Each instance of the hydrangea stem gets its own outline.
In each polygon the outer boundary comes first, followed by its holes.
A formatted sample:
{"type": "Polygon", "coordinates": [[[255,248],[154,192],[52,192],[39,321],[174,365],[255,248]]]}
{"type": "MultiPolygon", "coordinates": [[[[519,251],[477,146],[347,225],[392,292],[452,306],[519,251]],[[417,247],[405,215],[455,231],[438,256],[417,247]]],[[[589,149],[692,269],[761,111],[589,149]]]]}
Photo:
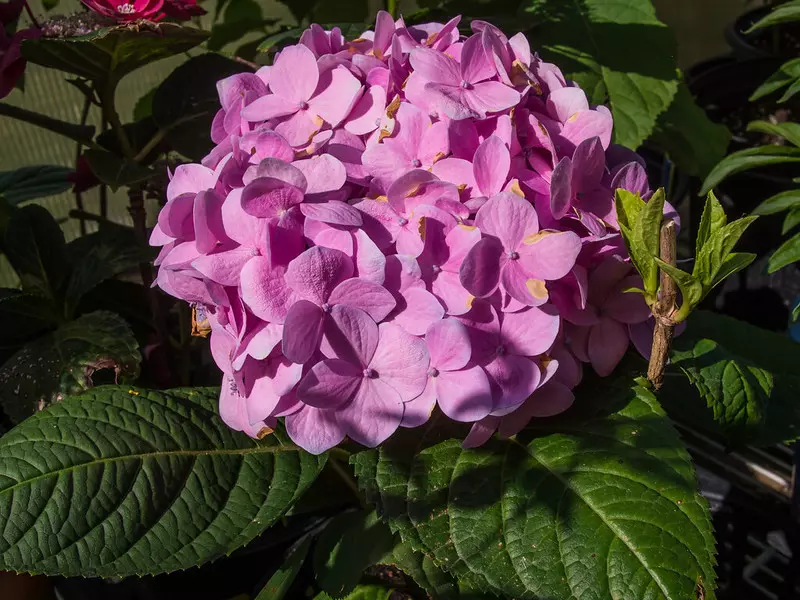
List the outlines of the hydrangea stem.
{"type": "MultiPolygon", "coordinates": [[[[654,390],[661,389],[674,332],[674,326],[673,315],[677,298],[677,283],[662,270],[660,274],[660,291],[659,298],[653,306],[653,313],[655,320],[655,326],[647,377],[654,390]]],[[[674,222],[670,220],[662,226],[660,234],[660,256],[661,260],[671,265],[676,266],[676,227],[674,222]]]]}
{"type": "Polygon", "coordinates": [[[387,0],[386,5],[386,9],[393,18],[397,19],[397,0],[387,0]]]}

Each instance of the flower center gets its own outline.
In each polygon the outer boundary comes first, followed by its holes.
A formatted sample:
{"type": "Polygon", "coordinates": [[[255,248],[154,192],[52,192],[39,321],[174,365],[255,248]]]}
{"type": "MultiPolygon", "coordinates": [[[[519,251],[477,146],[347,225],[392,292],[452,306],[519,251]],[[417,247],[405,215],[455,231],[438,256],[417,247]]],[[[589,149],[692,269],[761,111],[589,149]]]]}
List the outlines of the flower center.
{"type": "Polygon", "coordinates": [[[404,226],[408,224],[408,219],[407,219],[403,217],[399,217],[397,220],[397,222],[400,226],[404,226]]]}
{"type": "Polygon", "coordinates": [[[433,273],[436,274],[440,273],[442,270],[440,266],[438,265],[433,265],[431,268],[433,273]]]}
{"type": "Polygon", "coordinates": [[[308,103],[304,101],[303,101],[298,104],[298,108],[301,110],[307,110],[309,107],[308,103]]]}
{"type": "Polygon", "coordinates": [[[428,374],[429,376],[434,378],[438,376],[439,374],[439,370],[434,367],[433,367],[428,370],[428,374]]]}
{"type": "Polygon", "coordinates": [[[421,161],[417,158],[414,158],[411,163],[414,168],[420,168],[422,165],[421,161]]]}
{"type": "Polygon", "coordinates": [[[379,117],[380,118],[376,118],[374,124],[379,127],[381,124],[381,118],[379,117]]]}
{"type": "Polygon", "coordinates": [[[131,3],[122,4],[117,6],[117,12],[123,14],[132,14],[136,12],[135,5],[131,3]]]}
{"type": "Polygon", "coordinates": [[[325,302],[327,303],[323,303],[321,307],[324,312],[326,313],[330,313],[332,309],[332,307],[329,303],[325,302]]]}
{"type": "Polygon", "coordinates": [[[377,374],[374,369],[368,367],[364,369],[362,373],[364,378],[373,378],[377,377],[377,374]]]}
{"type": "Polygon", "coordinates": [[[496,350],[496,354],[499,356],[505,355],[506,351],[503,345],[499,345],[496,350]]]}
{"type": "Polygon", "coordinates": [[[512,252],[508,252],[507,256],[509,260],[518,260],[519,258],[519,253],[515,251],[510,251],[512,252]]]}
{"type": "Polygon", "coordinates": [[[465,80],[462,80],[461,84],[459,85],[464,89],[468,89],[466,90],[472,89],[472,84],[465,80]]]}

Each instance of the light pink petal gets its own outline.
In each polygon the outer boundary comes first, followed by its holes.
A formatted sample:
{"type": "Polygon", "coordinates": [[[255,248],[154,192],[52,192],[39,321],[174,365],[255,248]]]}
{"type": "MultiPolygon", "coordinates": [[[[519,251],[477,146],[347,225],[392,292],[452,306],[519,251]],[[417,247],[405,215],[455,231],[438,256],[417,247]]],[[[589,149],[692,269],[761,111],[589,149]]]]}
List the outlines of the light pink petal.
{"type": "Polygon", "coordinates": [[[384,283],[385,277],[386,258],[376,245],[365,232],[362,228],[353,232],[353,236],[355,264],[355,270],[354,275],[362,279],[381,285],[384,283]]]}
{"type": "MultiPolygon", "coordinates": [[[[431,104],[435,107],[438,107],[438,112],[443,113],[452,120],[475,119],[481,119],[485,118],[485,110],[478,108],[474,108],[470,105],[468,95],[475,90],[468,91],[459,86],[447,85],[432,83],[427,83],[424,88],[425,92],[432,100],[431,104]]],[[[485,84],[477,84],[480,85],[489,85],[490,81],[485,84]]]]}
{"type": "Polygon", "coordinates": [[[190,241],[179,243],[174,245],[167,255],[162,257],[161,265],[163,269],[180,270],[189,270],[192,262],[201,257],[197,250],[195,242],[190,241]]]}
{"type": "Polygon", "coordinates": [[[344,165],[336,158],[328,154],[323,154],[309,159],[297,161],[291,164],[302,172],[307,182],[307,186],[306,193],[310,194],[321,193],[339,190],[344,184],[346,180],[346,171],[344,165]]]}
{"type": "Polygon", "coordinates": [[[319,306],[306,300],[299,300],[289,310],[286,317],[283,330],[282,351],[283,355],[292,362],[300,364],[308,362],[319,347],[320,341],[322,336],[325,314],[319,306]]]}
{"type": "Polygon", "coordinates": [[[254,250],[246,248],[237,248],[232,250],[199,257],[192,262],[192,266],[204,276],[213,281],[225,286],[238,286],[242,269],[246,262],[254,257],[254,250]]]}
{"type": "Polygon", "coordinates": [[[380,380],[390,385],[399,395],[403,402],[412,400],[424,390],[426,384],[429,359],[427,348],[424,341],[411,335],[394,323],[384,323],[379,326],[380,341],[373,357],[368,366],[376,371],[380,380]]]}
{"type": "Polygon", "coordinates": [[[461,81],[460,67],[455,60],[438,51],[423,48],[419,48],[412,51],[409,58],[415,73],[419,75],[424,81],[443,83],[451,85],[460,85],[461,81]]]}
{"type": "Polygon", "coordinates": [[[565,87],[560,89],[552,90],[547,101],[547,108],[551,116],[563,123],[576,113],[589,110],[589,105],[585,93],[580,88],[574,87],[565,87]]]}
{"type": "Polygon", "coordinates": [[[535,210],[531,203],[513,193],[501,192],[492,198],[480,208],[476,216],[475,224],[483,234],[497,237],[502,243],[507,252],[518,250],[526,236],[531,236],[539,231],[538,218],[535,210]]]}
{"type": "Polygon", "coordinates": [[[448,232],[445,238],[448,252],[448,258],[440,266],[443,271],[447,271],[458,272],[461,264],[468,253],[471,249],[481,238],[481,232],[477,227],[461,224],[459,224],[448,232]]]}
{"type": "MultiPolygon", "coordinates": [[[[406,102],[401,104],[397,112],[396,119],[396,125],[394,131],[395,135],[386,142],[398,148],[406,156],[412,158],[420,158],[417,156],[424,134],[431,125],[431,121],[426,112],[409,103],[406,102]]],[[[407,166],[412,167],[411,163],[407,166]]]]}
{"type": "Polygon", "coordinates": [[[496,238],[483,238],[473,246],[466,256],[459,272],[460,282],[470,293],[479,298],[489,296],[496,290],[500,280],[500,263],[503,252],[502,244],[496,238]]]}
{"type": "Polygon", "coordinates": [[[287,432],[291,439],[299,446],[312,454],[319,455],[340,443],[345,437],[344,429],[337,420],[335,411],[318,409],[311,406],[305,406],[300,410],[285,417],[285,421],[287,432]]]}
{"type": "Polygon", "coordinates": [[[264,420],[271,415],[280,400],[280,396],[273,390],[271,378],[267,375],[263,375],[254,381],[245,402],[246,406],[248,421],[251,423],[256,423],[264,420]]]}
{"type": "Polygon", "coordinates": [[[375,34],[373,40],[373,53],[377,56],[381,57],[383,53],[389,48],[395,29],[395,25],[393,17],[387,11],[381,10],[377,14],[376,19],[375,34]]]}
{"type": "Polygon", "coordinates": [[[444,319],[432,324],[426,331],[425,338],[429,353],[431,366],[441,371],[455,371],[461,369],[468,363],[471,356],[471,347],[468,333],[466,327],[456,319],[444,319]]]}
{"type": "Polygon", "coordinates": [[[323,124],[323,120],[311,114],[309,110],[300,110],[282,121],[275,126],[275,131],[287,140],[290,145],[295,148],[304,147],[309,144],[315,134],[319,131],[323,124]]]}
{"type": "Polygon", "coordinates": [[[338,284],[352,275],[353,268],[351,259],[339,250],[316,246],[308,249],[290,263],[287,269],[285,277],[286,282],[296,294],[303,298],[320,305],[328,301],[330,294],[338,284]]]}
{"type": "Polygon", "coordinates": [[[241,272],[241,298],[253,314],[265,321],[277,323],[283,323],[290,307],[298,298],[285,281],[283,269],[274,269],[267,258],[258,256],[247,262],[241,272]]]}
{"type": "Polygon", "coordinates": [[[403,214],[408,212],[406,202],[409,198],[416,195],[422,185],[437,181],[437,177],[428,171],[423,169],[413,169],[405,173],[391,184],[387,191],[387,198],[390,205],[399,213],[403,214]]]}
{"type": "Polygon", "coordinates": [[[271,382],[273,390],[278,396],[282,397],[292,392],[295,387],[302,377],[303,371],[303,365],[293,363],[284,357],[276,357],[271,362],[276,363],[274,367],[274,375],[271,382]]]}
{"type": "Polygon", "coordinates": [[[341,251],[349,256],[353,255],[354,249],[352,233],[345,228],[339,228],[307,217],[304,223],[304,235],[314,243],[308,245],[316,245],[336,249],[341,251]]]}
{"type": "Polygon", "coordinates": [[[493,196],[501,191],[507,178],[511,163],[508,148],[498,136],[490,136],[478,147],[473,160],[474,176],[482,195],[493,196]]]}
{"type": "Polygon", "coordinates": [[[611,135],[613,127],[613,120],[610,115],[596,111],[584,111],[577,114],[574,119],[568,119],[559,135],[576,145],[585,140],[596,136],[600,138],[601,144],[605,150],[609,147],[611,140],[611,135]]]}
{"type": "Polygon", "coordinates": [[[528,398],[539,385],[541,373],[536,363],[528,358],[514,355],[503,354],[498,356],[484,367],[490,379],[494,401],[492,415],[501,416],[512,411],[528,398]]]}
{"type": "Polygon", "coordinates": [[[364,153],[361,160],[368,171],[384,189],[388,189],[392,182],[403,174],[412,167],[406,156],[393,146],[383,143],[369,146],[364,153]]]}
{"type": "Polygon", "coordinates": [[[227,235],[239,244],[253,248],[257,247],[257,241],[265,236],[265,223],[257,218],[246,213],[241,205],[241,199],[242,189],[235,189],[229,193],[222,206],[221,213],[224,227],[227,235]]]}
{"type": "Polygon", "coordinates": [[[248,121],[263,121],[295,114],[299,110],[297,102],[275,94],[270,94],[258,98],[241,110],[241,117],[248,121]]]}
{"type": "Polygon", "coordinates": [[[192,239],[194,231],[193,222],[193,214],[195,194],[191,193],[186,193],[174,197],[163,207],[158,216],[158,224],[162,232],[172,238],[192,239]]]}
{"type": "Polygon", "coordinates": [[[300,205],[300,209],[303,215],[308,218],[326,223],[343,226],[358,227],[363,224],[362,214],[354,207],[344,202],[336,200],[318,203],[304,203],[300,205]]]}
{"type": "Polygon", "coordinates": [[[500,417],[489,416],[474,424],[462,444],[462,448],[466,449],[479,447],[486,443],[494,434],[500,422],[500,417]]]}
{"type": "Polygon", "coordinates": [[[285,47],[276,60],[270,72],[270,89],[277,95],[299,104],[309,100],[317,87],[319,79],[319,72],[314,54],[306,47],[302,45],[285,47]]]}
{"type": "Polygon", "coordinates": [[[391,320],[412,335],[423,335],[429,326],[443,317],[445,312],[440,302],[430,293],[422,287],[413,287],[406,290],[402,295],[397,304],[398,311],[391,320]]]}
{"type": "Polygon", "coordinates": [[[501,325],[501,334],[504,346],[507,352],[523,356],[537,356],[546,352],[551,348],[559,332],[560,319],[556,311],[550,306],[541,307],[533,307],[514,313],[505,313],[501,325]]]}
{"type": "Polygon", "coordinates": [[[374,379],[364,378],[351,403],[337,412],[337,419],[345,430],[347,435],[355,441],[369,447],[375,447],[384,441],[396,431],[402,419],[404,407],[399,394],[388,384],[379,378],[374,379]]]}
{"type": "Polygon", "coordinates": [[[432,283],[432,291],[441,302],[445,305],[447,314],[452,315],[462,315],[468,312],[473,299],[473,297],[462,284],[458,273],[443,271],[436,276],[432,283]]]}
{"type": "Polygon", "coordinates": [[[537,280],[529,276],[521,264],[521,261],[509,261],[501,268],[500,281],[501,288],[514,300],[524,306],[539,306],[547,302],[549,296],[548,291],[541,280],[537,280]]]}
{"type": "Polygon", "coordinates": [[[574,266],[582,246],[581,239],[573,232],[548,232],[543,235],[528,237],[520,248],[520,263],[534,278],[551,281],[566,276],[574,266]]]}
{"type": "Polygon", "coordinates": [[[469,107],[474,111],[480,114],[498,112],[505,110],[514,106],[520,102],[520,94],[514,89],[500,82],[492,81],[486,81],[475,85],[472,89],[467,91],[466,96],[469,107]]]}
{"type": "Polygon", "coordinates": [[[611,319],[603,318],[599,324],[592,327],[588,342],[588,355],[597,374],[604,377],[610,375],[622,359],[629,345],[628,329],[623,325],[611,319]]]}
{"type": "Polygon", "coordinates": [[[239,391],[233,377],[229,375],[224,375],[222,383],[219,401],[219,411],[221,419],[231,428],[237,431],[242,431],[250,423],[247,414],[246,401],[239,391]]]}
{"type": "Polygon", "coordinates": [[[344,128],[351,133],[358,135],[365,135],[370,133],[378,127],[386,106],[386,91],[382,86],[376,85],[371,85],[357,102],[349,116],[344,128]]]}
{"type": "Polygon", "coordinates": [[[553,170],[551,178],[550,199],[550,210],[554,218],[559,219],[563,218],[572,206],[573,193],[572,184],[572,175],[573,171],[571,158],[567,157],[563,157],[553,170]]]}
{"type": "Polygon", "coordinates": [[[460,68],[462,80],[471,83],[476,83],[487,79],[495,75],[496,71],[494,66],[488,59],[481,40],[481,35],[475,34],[465,41],[461,53],[460,68]]]}
{"type": "Polygon", "coordinates": [[[297,390],[297,396],[303,402],[311,406],[323,409],[328,409],[340,407],[350,401],[361,384],[363,377],[361,370],[356,366],[344,360],[328,359],[315,364],[299,383],[297,390]]]}
{"type": "Polygon", "coordinates": [[[320,91],[309,102],[311,109],[328,123],[334,127],[347,117],[358,98],[361,88],[361,83],[343,66],[338,66],[320,77],[320,91]]]}
{"type": "Polygon", "coordinates": [[[464,186],[463,194],[467,197],[476,196],[480,195],[480,191],[474,177],[473,168],[472,163],[461,158],[446,158],[433,164],[432,172],[443,181],[447,181],[457,186],[464,186]]]}
{"type": "Polygon", "coordinates": [[[380,285],[363,279],[352,278],[341,282],[332,292],[329,298],[330,305],[345,304],[362,309],[377,322],[381,321],[395,308],[395,300],[391,293],[380,285]]]}
{"type": "Polygon", "coordinates": [[[287,162],[291,162],[294,157],[294,152],[289,144],[283,137],[271,130],[261,128],[246,134],[239,140],[239,146],[242,151],[250,155],[250,163],[257,164],[262,160],[266,158],[272,158],[287,162]]]}
{"type": "Polygon", "coordinates": [[[478,366],[474,366],[460,371],[442,372],[436,378],[437,401],[440,407],[447,416],[455,421],[472,422],[482,419],[488,415],[493,409],[493,399],[490,385],[485,370],[478,366]]]}
{"type": "Polygon", "coordinates": [[[529,43],[524,33],[521,32],[509,38],[509,44],[513,51],[515,58],[519,60],[526,65],[530,65],[531,61],[531,52],[529,43]]]}
{"type": "Polygon", "coordinates": [[[335,356],[366,367],[372,359],[378,346],[379,334],[378,326],[368,314],[360,309],[346,305],[341,304],[335,306],[331,309],[330,318],[326,320],[322,349],[323,353],[327,356],[335,356]]]}
{"type": "Polygon", "coordinates": [[[363,228],[373,242],[381,249],[385,249],[394,242],[401,229],[399,221],[401,217],[388,203],[370,199],[366,199],[354,205],[363,215],[363,228]]]}
{"type": "Polygon", "coordinates": [[[429,419],[436,404],[436,385],[434,380],[430,378],[429,379],[425,389],[422,394],[413,400],[404,403],[404,413],[400,426],[409,428],[418,427],[426,423],[429,419]]]}
{"type": "Polygon", "coordinates": [[[213,190],[199,192],[195,198],[193,209],[193,223],[198,251],[204,254],[212,252],[220,243],[231,242],[224,229],[221,212],[223,201],[222,197],[213,190]]]}
{"type": "Polygon", "coordinates": [[[448,128],[448,124],[442,121],[432,124],[425,130],[419,144],[416,156],[424,166],[429,167],[444,157],[449,153],[450,147],[448,128]]]}
{"type": "Polygon", "coordinates": [[[253,216],[261,218],[275,219],[280,217],[291,207],[301,203],[303,199],[303,193],[302,189],[280,180],[271,178],[259,178],[247,185],[242,192],[241,199],[241,205],[244,211],[253,216]]]}
{"type": "Polygon", "coordinates": [[[215,304],[214,300],[205,282],[201,280],[178,271],[174,271],[163,268],[159,270],[158,279],[158,285],[164,292],[177,298],[189,302],[194,302],[211,305],[215,304]]]}
{"type": "Polygon", "coordinates": [[[190,164],[178,165],[167,187],[167,198],[170,200],[183,194],[195,194],[201,191],[214,188],[216,184],[216,177],[213,170],[198,164],[190,164]]]}

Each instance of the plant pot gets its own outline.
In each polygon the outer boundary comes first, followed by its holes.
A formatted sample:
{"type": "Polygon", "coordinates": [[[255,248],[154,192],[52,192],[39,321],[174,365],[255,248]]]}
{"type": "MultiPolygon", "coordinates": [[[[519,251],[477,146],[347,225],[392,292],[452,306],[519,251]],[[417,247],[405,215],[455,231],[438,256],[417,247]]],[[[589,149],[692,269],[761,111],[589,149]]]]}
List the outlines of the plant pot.
{"type": "Polygon", "coordinates": [[[777,57],[787,59],[796,57],[800,52],[800,23],[785,23],[755,31],[749,34],[745,33],[750,27],[770,12],[771,7],[761,7],[743,14],[727,27],[725,31],[725,38],[737,58],[745,59],[768,57],[777,57]]]}

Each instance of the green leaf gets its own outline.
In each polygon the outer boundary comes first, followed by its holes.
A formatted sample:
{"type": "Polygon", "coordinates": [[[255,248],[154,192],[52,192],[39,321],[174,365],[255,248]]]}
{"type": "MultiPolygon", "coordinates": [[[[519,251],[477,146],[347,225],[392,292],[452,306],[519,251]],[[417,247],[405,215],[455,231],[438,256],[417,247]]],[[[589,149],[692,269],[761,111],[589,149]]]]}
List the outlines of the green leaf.
{"type": "Polygon", "coordinates": [[[135,380],[139,373],[140,355],[137,341],[126,322],[116,314],[104,311],[96,311],[64,324],[51,334],[30,343],[13,355],[0,369],[0,405],[13,422],[18,423],[35,412],[58,401],[65,396],[83,391],[91,387],[97,371],[113,369],[113,376],[107,379],[123,383],[135,380]]]}
{"type": "Polygon", "coordinates": [[[60,312],[56,311],[48,299],[15,289],[0,288],[0,349],[17,348],[35,337],[52,328],[60,322],[60,312]]]}
{"type": "Polygon", "coordinates": [[[634,245],[637,255],[644,257],[639,260],[645,270],[639,272],[643,279],[645,292],[654,297],[659,287],[658,280],[658,270],[653,259],[658,257],[660,252],[660,234],[665,198],[664,190],[660,187],[644,205],[632,230],[634,245]]]}
{"type": "Polygon", "coordinates": [[[777,194],[762,202],[759,206],[754,209],[752,214],[759,215],[766,215],[773,214],[797,207],[800,207],[800,189],[792,189],[777,194]]]}
{"type": "Polygon", "coordinates": [[[94,175],[102,182],[108,185],[113,191],[121,187],[148,180],[156,174],[155,170],[149,167],[138,164],[126,158],[101,150],[89,149],[84,151],[84,155],[94,175]]]}
{"type": "Polygon", "coordinates": [[[766,121],[757,120],[749,123],[747,127],[747,131],[756,131],[783,138],[794,146],[800,147],[800,124],[788,122],[780,123],[773,123],[766,121]]]}
{"type": "Polygon", "coordinates": [[[786,215],[783,223],[782,230],[782,234],[785,235],[800,223],[800,207],[793,209],[786,215]]]}
{"type": "Polygon", "coordinates": [[[792,82],[783,95],[778,99],[779,103],[785,103],[793,97],[798,93],[800,93],[800,79],[796,79],[796,80],[792,82]]]}
{"type": "Polygon", "coordinates": [[[755,259],[758,255],[751,253],[731,253],[725,258],[711,283],[711,287],[714,287],[732,275],[747,268],[755,259]]]}
{"type": "Polygon", "coordinates": [[[704,288],[701,282],[692,275],[674,266],[664,262],[656,258],[655,261],[660,269],[664,270],[675,282],[678,286],[683,296],[683,305],[688,306],[683,312],[687,313],[692,310],[700,303],[707,292],[704,288]]]}
{"type": "Polygon", "coordinates": [[[230,429],[217,415],[218,389],[194,388],[158,391],[108,385],[62,401],[29,418],[0,439],[0,529],[5,532],[0,541],[0,565],[1,569],[68,576],[105,577],[162,573],[185,569],[226,555],[249,542],[278,519],[304,491],[324,465],[326,456],[315,457],[290,444],[281,429],[259,441],[230,429]]]}
{"type": "Polygon", "coordinates": [[[726,178],[738,172],[771,165],[793,162],[800,162],[800,149],[796,148],[774,145],[769,145],[754,148],[750,148],[732,153],[723,159],[712,171],[704,181],[700,195],[704,195],[726,178]]]}
{"type": "Polygon", "coordinates": [[[10,204],[15,205],[30,200],[59,194],[71,189],[72,183],[66,179],[72,173],[72,169],[54,165],[35,165],[20,168],[13,171],[0,172],[0,196],[6,199],[10,204]]]}
{"type": "Polygon", "coordinates": [[[712,233],[725,226],[727,222],[727,218],[721,205],[713,192],[709,191],[701,218],[696,239],[696,256],[700,254],[702,247],[706,244],[712,233]]]}
{"type": "Polygon", "coordinates": [[[800,233],[798,233],[782,244],[772,255],[769,259],[768,266],[768,273],[773,273],[791,264],[800,260],[800,233]]]}
{"type": "Polygon", "coordinates": [[[216,54],[208,53],[192,58],[173,71],[156,90],[153,100],[153,117],[159,128],[167,131],[166,139],[173,149],[191,159],[200,160],[213,146],[209,134],[213,117],[219,109],[219,100],[216,87],[216,81],[234,74],[248,71],[245,65],[216,54]]]}
{"type": "Polygon", "coordinates": [[[379,560],[379,564],[392,565],[402,571],[428,593],[430,597],[439,600],[457,600],[460,596],[458,585],[452,577],[436,566],[428,556],[416,551],[408,543],[400,542],[395,545],[392,551],[379,560]]]}
{"type": "Polygon", "coordinates": [[[260,44],[258,47],[258,52],[267,52],[275,48],[279,48],[283,46],[299,40],[304,28],[300,27],[286,29],[266,37],[260,44]]]}
{"type": "MultiPolygon", "coordinates": [[[[630,255],[632,263],[643,279],[644,294],[649,303],[654,300],[658,285],[658,272],[649,248],[643,241],[642,218],[646,204],[639,195],[620,188],[616,190],[615,205],[620,231],[630,255]]],[[[662,208],[664,199],[663,192],[660,197],[662,208]]],[[[656,246],[656,256],[659,251],[656,246]]]]}
{"type": "Polygon", "coordinates": [[[615,206],[619,223],[632,231],[634,225],[638,220],[640,214],[645,204],[644,200],[637,194],[632,193],[619,187],[616,191],[616,201],[615,206]]]}
{"type": "Polygon", "coordinates": [[[712,122],[707,116],[705,111],[696,104],[687,86],[681,82],[674,100],[666,111],[659,116],[654,130],[650,137],[650,141],[661,150],[677,165],[680,170],[693,176],[704,178],[725,155],[731,136],[727,128],[723,125],[712,122]]]}
{"type": "Polygon", "coordinates": [[[745,33],[747,34],[759,29],[787,22],[800,21],[800,0],[779,5],[769,13],[750,27],[745,33]]]}
{"type": "Polygon", "coordinates": [[[44,9],[48,11],[53,9],[57,6],[58,6],[60,0],[42,0],[42,5],[44,9]]]}
{"type": "Polygon", "coordinates": [[[703,418],[717,417],[717,430],[733,444],[771,445],[800,438],[800,376],[797,371],[797,359],[800,345],[785,335],[768,331],[723,315],[701,310],[690,315],[685,332],[674,340],[670,363],[684,372],[700,394],[700,399],[685,388],[678,377],[667,377],[659,397],[676,417],[689,420],[699,425],[703,418]]]}
{"type": "Polygon", "coordinates": [[[152,115],[152,106],[153,98],[155,94],[156,88],[153,88],[137,100],[133,110],[133,117],[134,121],[144,120],[152,115]]]}
{"type": "Polygon", "coordinates": [[[22,45],[23,56],[29,61],[47,67],[53,68],[91,80],[118,80],[128,73],[140,67],[164,58],[185,52],[206,40],[209,34],[204,31],[171,23],[157,23],[138,21],[134,23],[104,28],[85,36],[56,38],[38,38],[25,40],[22,45]]]}
{"type": "MultiPolygon", "coordinates": [[[[360,585],[351,593],[340,600],[389,600],[393,593],[393,590],[376,585],[360,585]]],[[[314,600],[334,600],[331,596],[323,591],[314,597],[314,600]]]]}
{"type": "Polygon", "coordinates": [[[320,536],[314,552],[314,567],[320,587],[325,591],[337,597],[350,592],[358,583],[365,569],[380,560],[394,545],[393,535],[386,525],[379,520],[374,510],[361,510],[342,514],[331,521],[320,536]]]}
{"type": "MultiPolygon", "coordinates": [[[[618,386],[608,392],[614,406],[581,423],[536,422],[536,428],[511,440],[493,440],[478,449],[462,449],[460,439],[439,440],[436,423],[401,447],[391,444],[353,456],[360,484],[377,504],[380,516],[398,529],[404,541],[461,581],[467,579],[483,585],[489,593],[511,598],[651,598],[674,599],[695,598],[700,585],[707,599],[714,598],[714,542],[706,502],[697,491],[692,464],[678,436],[653,395],[643,388],[618,386]]],[[[582,388],[576,405],[600,401],[595,386],[582,388]]]]}
{"type": "Polygon", "coordinates": [[[711,289],[724,262],[745,231],[758,216],[748,216],[729,223],[713,232],[697,254],[693,271],[693,276],[703,284],[706,293],[711,289]]]}
{"type": "Polygon", "coordinates": [[[45,208],[35,204],[29,204],[13,211],[8,222],[2,242],[2,248],[12,266],[21,279],[23,290],[56,301],[59,297],[59,290],[69,271],[67,260],[63,233],[53,217],[45,208]]]}
{"type": "Polygon", "coordinates": [[[282,600],[285,596],[295,579],[305,560],[313,540],[312,536],[307,536],[291,548],[284,564],[275,572],[255,599],[256,600],[282,600]]]}
{"type": "Polygon", "coordinates": [[[137,242],[135,234],[130,228],[115,227],[111,229],[104,229],[89,235],[78,238],[67,245],[73,267],[65,294],[65,315],[71,316],[83,296],[103,281],[122,274],[143,263],[151,262],[154,258],[150,247],[143,247],[137,242]]]}
{"type": "Polygon", "coordinates": [[[634,150],[653,132],[658,116],[669,108],[678,89],[678,80],[675,59],[675,42],[669,29],[657,18],[650,0],[633,0],[626,2],[608,2],[604,0],[584,0],[580,2],[560,2],[556,8],[550,0],[532,0],[524,10],[536,20],[536,26],[532,33],[546,58],[560,65],[573,78],[578,74],[592,73],[601,77],[605,85],[613,114],[615,141],[634,150]]]}
{"type": "MultiPolygon", "coordinates": [[[[754,101],[771,94],[783,87],[797,82],[800,77],[800,57],[789,61],[785,63],[759,87],[754,91],[749,100],[754,101]]],[[[786,100],[782,97],[781,102],[786,100]]]]}
{"type": "Polygon", "coordinates": [[[277,19],[264,19],[262,7],[254,0],[238,0],[227,5],[225,10],[223,22],[214,24],[207,46],[209,50],[218,51],[231,42],[239,40],[249,33],[255,31],[264,32],[265,26],[276,23],[277,19]]]}

